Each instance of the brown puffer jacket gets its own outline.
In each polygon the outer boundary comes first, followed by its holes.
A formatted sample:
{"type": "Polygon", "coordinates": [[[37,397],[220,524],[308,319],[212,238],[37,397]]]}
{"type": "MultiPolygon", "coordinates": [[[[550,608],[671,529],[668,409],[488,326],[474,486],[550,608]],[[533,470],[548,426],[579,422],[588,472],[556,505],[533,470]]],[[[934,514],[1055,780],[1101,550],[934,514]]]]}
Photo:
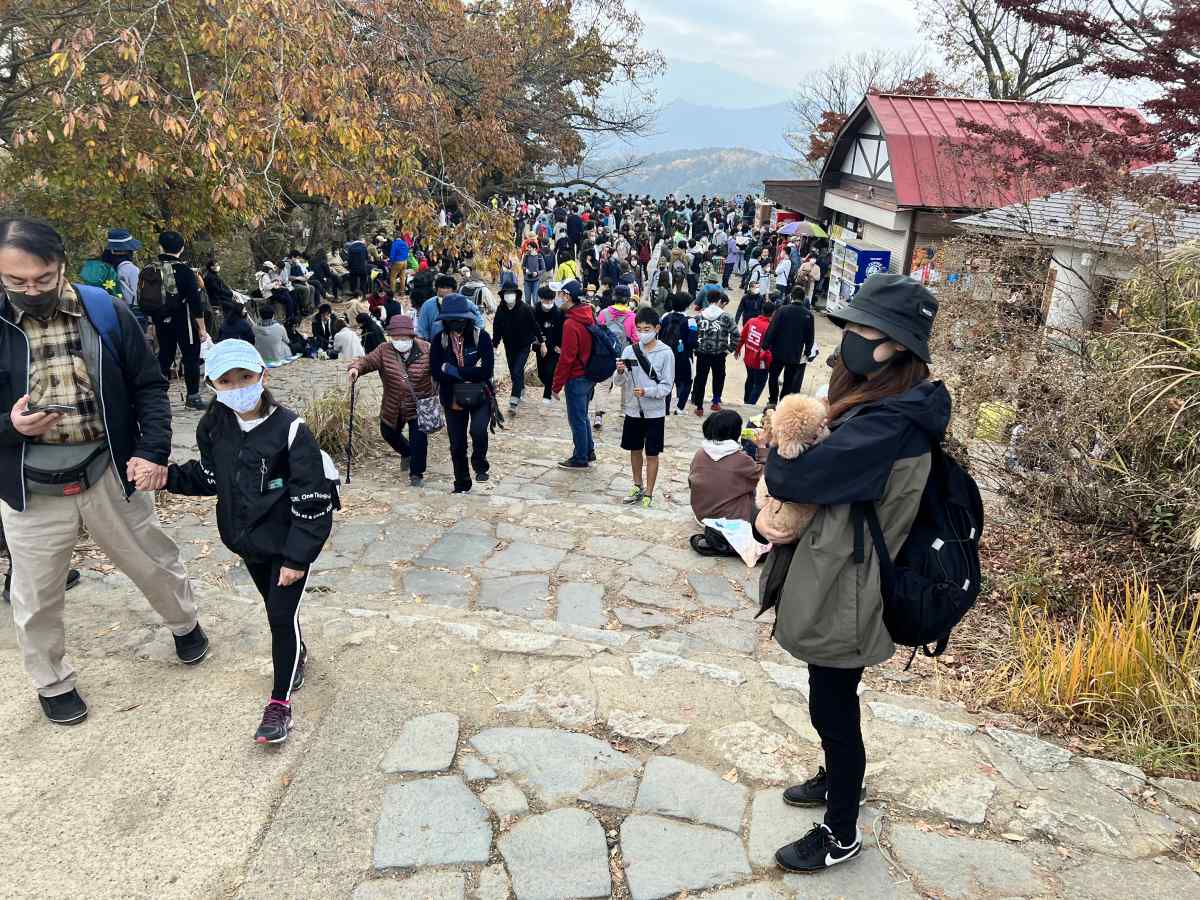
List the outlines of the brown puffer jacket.
{"type": "Polygon", "coordinates": [[[375,371],[380,372],[383,390],[380,418],[383,423],[395,427],[417,417],[417,399],[437,396],[430,373],[430,348],[426,341],[414,338],[414,346],[403,356],[387,341],[365,356],[354,361],[351,367],[357,370],[360,376],[375,371]]]}

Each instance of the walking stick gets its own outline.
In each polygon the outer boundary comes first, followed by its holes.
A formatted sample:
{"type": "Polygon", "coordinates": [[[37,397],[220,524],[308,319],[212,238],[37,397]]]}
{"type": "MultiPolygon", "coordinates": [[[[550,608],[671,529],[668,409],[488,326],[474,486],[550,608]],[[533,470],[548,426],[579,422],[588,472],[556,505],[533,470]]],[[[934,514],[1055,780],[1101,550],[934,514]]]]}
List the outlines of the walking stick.
{"type": "Polygon", "coordinates": [[[347,470],[346,483],[348,487],[351,483],[352,448],[354,424],[354,413],[356,393],[356,379],[351,385],[350,411],[349,415],[348,438],[346,450],[346,466],[347,470]]]}

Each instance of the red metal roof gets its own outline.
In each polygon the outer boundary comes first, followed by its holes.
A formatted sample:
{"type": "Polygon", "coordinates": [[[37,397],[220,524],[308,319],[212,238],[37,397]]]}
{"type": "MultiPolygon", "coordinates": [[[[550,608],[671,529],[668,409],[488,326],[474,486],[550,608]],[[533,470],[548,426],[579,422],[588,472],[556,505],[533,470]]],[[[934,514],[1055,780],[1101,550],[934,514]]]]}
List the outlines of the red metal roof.
{"type": "MultiPolygon", "coordinates": [[[[871,93],[864,100],[885,136],[898,205],[908,207],[957,208],[994,208],[1025,199],[1015,186],[998,184],[986,165],[974,164],[962,156],[962,148],[970,146],[975,137],[958,123],[965,120],[1004,129],[1014,129],[1027,137],[1040,138],[1049,124],[1035,115],[1035,109],[1048,107],[1079,122],[1094,122],[1119,130],[1123,115],[1140,116],[1137,110],[1110,106],[1071,104],[1041,104],[1007,101],[927,97],[871,93]]],[[[1048,193],[1042,183],[1035,194],[1048,193]]],[[[1065,182],[1050,190],[1073,186],[1065,182]]],[[[848,125],[859,117],[852,115],[848,125]]]]}

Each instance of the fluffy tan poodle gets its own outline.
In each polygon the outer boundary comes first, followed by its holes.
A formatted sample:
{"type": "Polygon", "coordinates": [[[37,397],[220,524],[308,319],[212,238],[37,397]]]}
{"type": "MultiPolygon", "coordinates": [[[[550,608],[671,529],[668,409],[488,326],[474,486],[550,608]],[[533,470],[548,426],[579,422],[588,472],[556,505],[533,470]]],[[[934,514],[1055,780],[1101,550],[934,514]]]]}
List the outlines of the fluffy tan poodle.
{"type": "MultiPolygon", "coordinates": [[[[790,394],[780,402],[771,419],[770,445],[785,459],[794,459],[829,434],[825,426],[828,409],[825,401],[802,394],[790,394]]],[[[758,533],[774,544],[788,544],[796,542],[815,514],[817,506],[776,500],[769,495],[764,476],[759,481],[756,490],[756,504],[760,510],[755,522],[758,533]]]]}

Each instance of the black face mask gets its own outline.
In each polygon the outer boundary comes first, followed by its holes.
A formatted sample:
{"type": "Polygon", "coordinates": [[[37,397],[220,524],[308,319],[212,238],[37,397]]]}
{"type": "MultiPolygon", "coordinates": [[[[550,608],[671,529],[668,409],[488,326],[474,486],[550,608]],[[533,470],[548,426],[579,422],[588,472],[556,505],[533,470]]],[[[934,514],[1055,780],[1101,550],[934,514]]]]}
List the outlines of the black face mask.
{"type": "Polygon", "coordinates": [[[862,377],[869,376],[883,367],[888,363],[877,361],[874,357],[874,350],[891,339],[886,336],[873,340],[868,339],[852,331],[846,331],[841,342],[840,357],[847,370],[853,374],[862,377]]]}

